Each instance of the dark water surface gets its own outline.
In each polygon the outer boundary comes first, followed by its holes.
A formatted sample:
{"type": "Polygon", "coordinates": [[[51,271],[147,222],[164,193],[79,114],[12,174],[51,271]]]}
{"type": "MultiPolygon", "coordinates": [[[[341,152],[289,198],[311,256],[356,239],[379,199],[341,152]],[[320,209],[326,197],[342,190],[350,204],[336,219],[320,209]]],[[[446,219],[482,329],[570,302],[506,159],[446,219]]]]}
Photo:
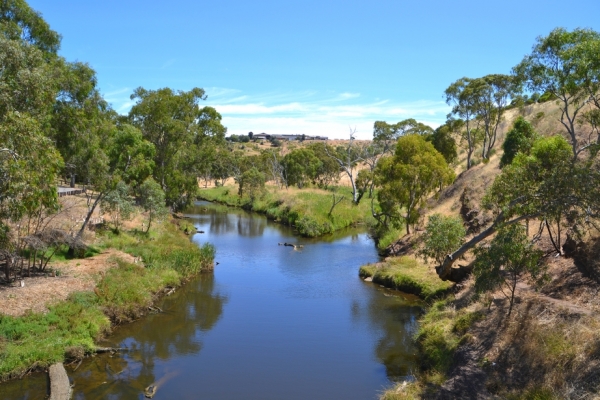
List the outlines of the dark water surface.
{"type": "MultiPolygon", "coordinates": [[[[139,321],[117,328],[106,345],[131,348],[130,352],[115,356],[102,355],[85,360],[75,372],[67,370],[74,383],[74,399],[143,399],[143,389],[154,382],[159,387],[153,399],[374,399],[391,381],[409,377],[417,362],[411,341],[420,307],[414,299],[360,280],[358,274],[359,265],[379,261],[373,241],[360,229],[349,230],[327,238],[311,239],[296,237],[291,229],[268,221],[263,216],[202,202],[187,214],[198,229],[205,232],[192,238],[198,245],[207,242],[215,245],[217,252],[215,274],[203,274],[158,304],[165,313],[151,315],[139,321]],[[300,250],[278,245],[281,241],[305,245],[300,250]]],[[[30,378],[0,386],[0,398],[41,398],[46,388],[46,376],[41,374],[30,378]]]]}

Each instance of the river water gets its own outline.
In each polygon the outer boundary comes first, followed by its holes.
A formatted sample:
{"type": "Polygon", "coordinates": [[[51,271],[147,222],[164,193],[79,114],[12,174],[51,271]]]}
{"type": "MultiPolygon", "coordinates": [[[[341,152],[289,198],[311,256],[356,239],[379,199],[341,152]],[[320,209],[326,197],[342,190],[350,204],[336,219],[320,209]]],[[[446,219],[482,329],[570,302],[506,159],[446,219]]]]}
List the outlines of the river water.
{"type": "MultiPolygon", "coordinates": [[[[129,352],[117,355],[101,355],[86,359],[76,371],[67,370],[74,384],[74,399],[144,399],[144,388],[152,384],[158,387],[154,399],[373,399],[392,381],[409,378],[418,362],[411,338],[417,328],[416,321],[421,309],[415,298],[362,281],[358,276],[358,267],[379,259],[373,242],[362,229],[350,229],[325,238],[309,239],[295,236],[292,229],[269,221],[263,216],[200,201],[188,214],[200,233],[191,238],[196,243],[212,243],[217,249],[215,274],[203,274],[157,304],[165,311],[117,328],[104,345],[130,348],[129,352]],[[301,249],[278,245],[284,242],[304,245],[301,249]]],[[[47,386],[45,374],[38,374],[23,380],[0,385],[0,398],[42,398],[47,386]]]]}

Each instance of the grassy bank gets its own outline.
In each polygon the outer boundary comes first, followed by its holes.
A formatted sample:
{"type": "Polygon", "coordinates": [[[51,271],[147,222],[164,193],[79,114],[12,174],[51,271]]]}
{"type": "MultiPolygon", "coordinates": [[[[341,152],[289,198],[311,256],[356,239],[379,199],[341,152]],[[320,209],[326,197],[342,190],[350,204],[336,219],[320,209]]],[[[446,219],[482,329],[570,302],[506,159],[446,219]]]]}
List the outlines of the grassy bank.
{"type": "Polygon", "coordinates": [[[471,336],[468,332],[469,328],[476,322],[484,318],[484,313],[478,308],[467,310],[456,310],[449,300],[445,299],[434,302],[419,322],[419,329],[415,337],[421,357],[420,373],[417,374],[417,380],[410,382],[402,382],[389,389],[381,396],[381,400],[393,400],[418,399],[435,395],[439,388],[448,378],[447,374],[454,360],[455,353],[460,345],[470,340],[471,336]]]}
{"type": "Polygon", "coordinates": [[[212,270],[215,249],[208,244],[199,249],[173,224],[166,222],[157,227],[150,235],[128,232],[117,235],[105,231],[101,237],[101,248],[113,247],[140,257],[146,266],[128,263],[119,259],[114,259],[115,267],[108,270],[99,281],[94,292],[78,292],[71,294],[67,300],[50,307],[48,314],[31,313],[22,317],[0,316],[0,380],[18,377],[30,370],[42,367],[71,358],[79,358],[85,354],[93,351],[96,341],[110,331],[111,324],[132,320],[144,314],[163,288],[180,284],[203,270],[212,270]]]}
{"type": "Polygon", "coordinates": [[[207,200],[247,209],[264,214],[270,219],[295,227],[301,235],[311,237],[321,236],[352,225],[361,224],[370,224],[374,222],[370,211],[370,203],[369,199],[363,199],[358,206],[353,204],[351,189],[347,187],[339,187],[335,189],[335,197],[337,201],[343,195],[344,199],[332,209],[334,192],[325,190],[309,188],[300,190],[295,188],[279,189],[272,187],[267,188],[264,194],[252,201],[247,197],[240,198],[237,193],[237,186],[226,186],[199,190],[199,198],[207,200]]]}
{"type": "Polygon", "coordinates": [[[404,256],[403,257],[391,258],[383,262],[362,266],[359,271],[359,275],[364,278],[370,277],[374,282],[387,287],[392,288],[408,293],[414,294],[425,300],[429,300],[440,297],[447,293],[453,283],[440,280],[435,271],[428,267],[419,263],[416,259],[404,256]]]}

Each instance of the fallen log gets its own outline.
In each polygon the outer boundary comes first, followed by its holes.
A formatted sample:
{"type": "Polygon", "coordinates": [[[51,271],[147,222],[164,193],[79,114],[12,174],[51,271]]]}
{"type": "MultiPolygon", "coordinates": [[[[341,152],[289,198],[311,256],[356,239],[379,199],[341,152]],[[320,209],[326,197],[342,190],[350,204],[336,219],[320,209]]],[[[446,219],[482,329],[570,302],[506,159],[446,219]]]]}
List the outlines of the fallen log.
{"type": "Polygon", "coordinates": [[[123,348],[105,347],[96,347],[94,350],[95,353],[99,353],[116,352],[125,352],[130,350],[127,348],[123,348]]]}
{"type": "Polygon", "coordinates": [[[69,379],[63,364],[61,363],[57,363],[50,366],[49,370],[50,386],[50,400],[68,400],[71,395],[71,387],[69,379]]]}

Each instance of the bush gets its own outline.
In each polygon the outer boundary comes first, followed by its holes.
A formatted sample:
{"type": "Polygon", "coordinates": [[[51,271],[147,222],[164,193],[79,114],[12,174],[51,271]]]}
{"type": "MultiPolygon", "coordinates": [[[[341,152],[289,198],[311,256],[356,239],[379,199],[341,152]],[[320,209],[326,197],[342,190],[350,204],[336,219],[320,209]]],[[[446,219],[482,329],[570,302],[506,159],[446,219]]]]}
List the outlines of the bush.
{"type": "Polygon", "coordinates": [[[432,258],[436,261],[437,265],[441,265],[445,259],[446,255],[450,254],[461,246],[464,242],[466,231],[461,220],[456,217],[444,216],[440,214],[433,214],[430,217],[423,236],[424,246],[420,253],[425,259],[432,258]]]}

